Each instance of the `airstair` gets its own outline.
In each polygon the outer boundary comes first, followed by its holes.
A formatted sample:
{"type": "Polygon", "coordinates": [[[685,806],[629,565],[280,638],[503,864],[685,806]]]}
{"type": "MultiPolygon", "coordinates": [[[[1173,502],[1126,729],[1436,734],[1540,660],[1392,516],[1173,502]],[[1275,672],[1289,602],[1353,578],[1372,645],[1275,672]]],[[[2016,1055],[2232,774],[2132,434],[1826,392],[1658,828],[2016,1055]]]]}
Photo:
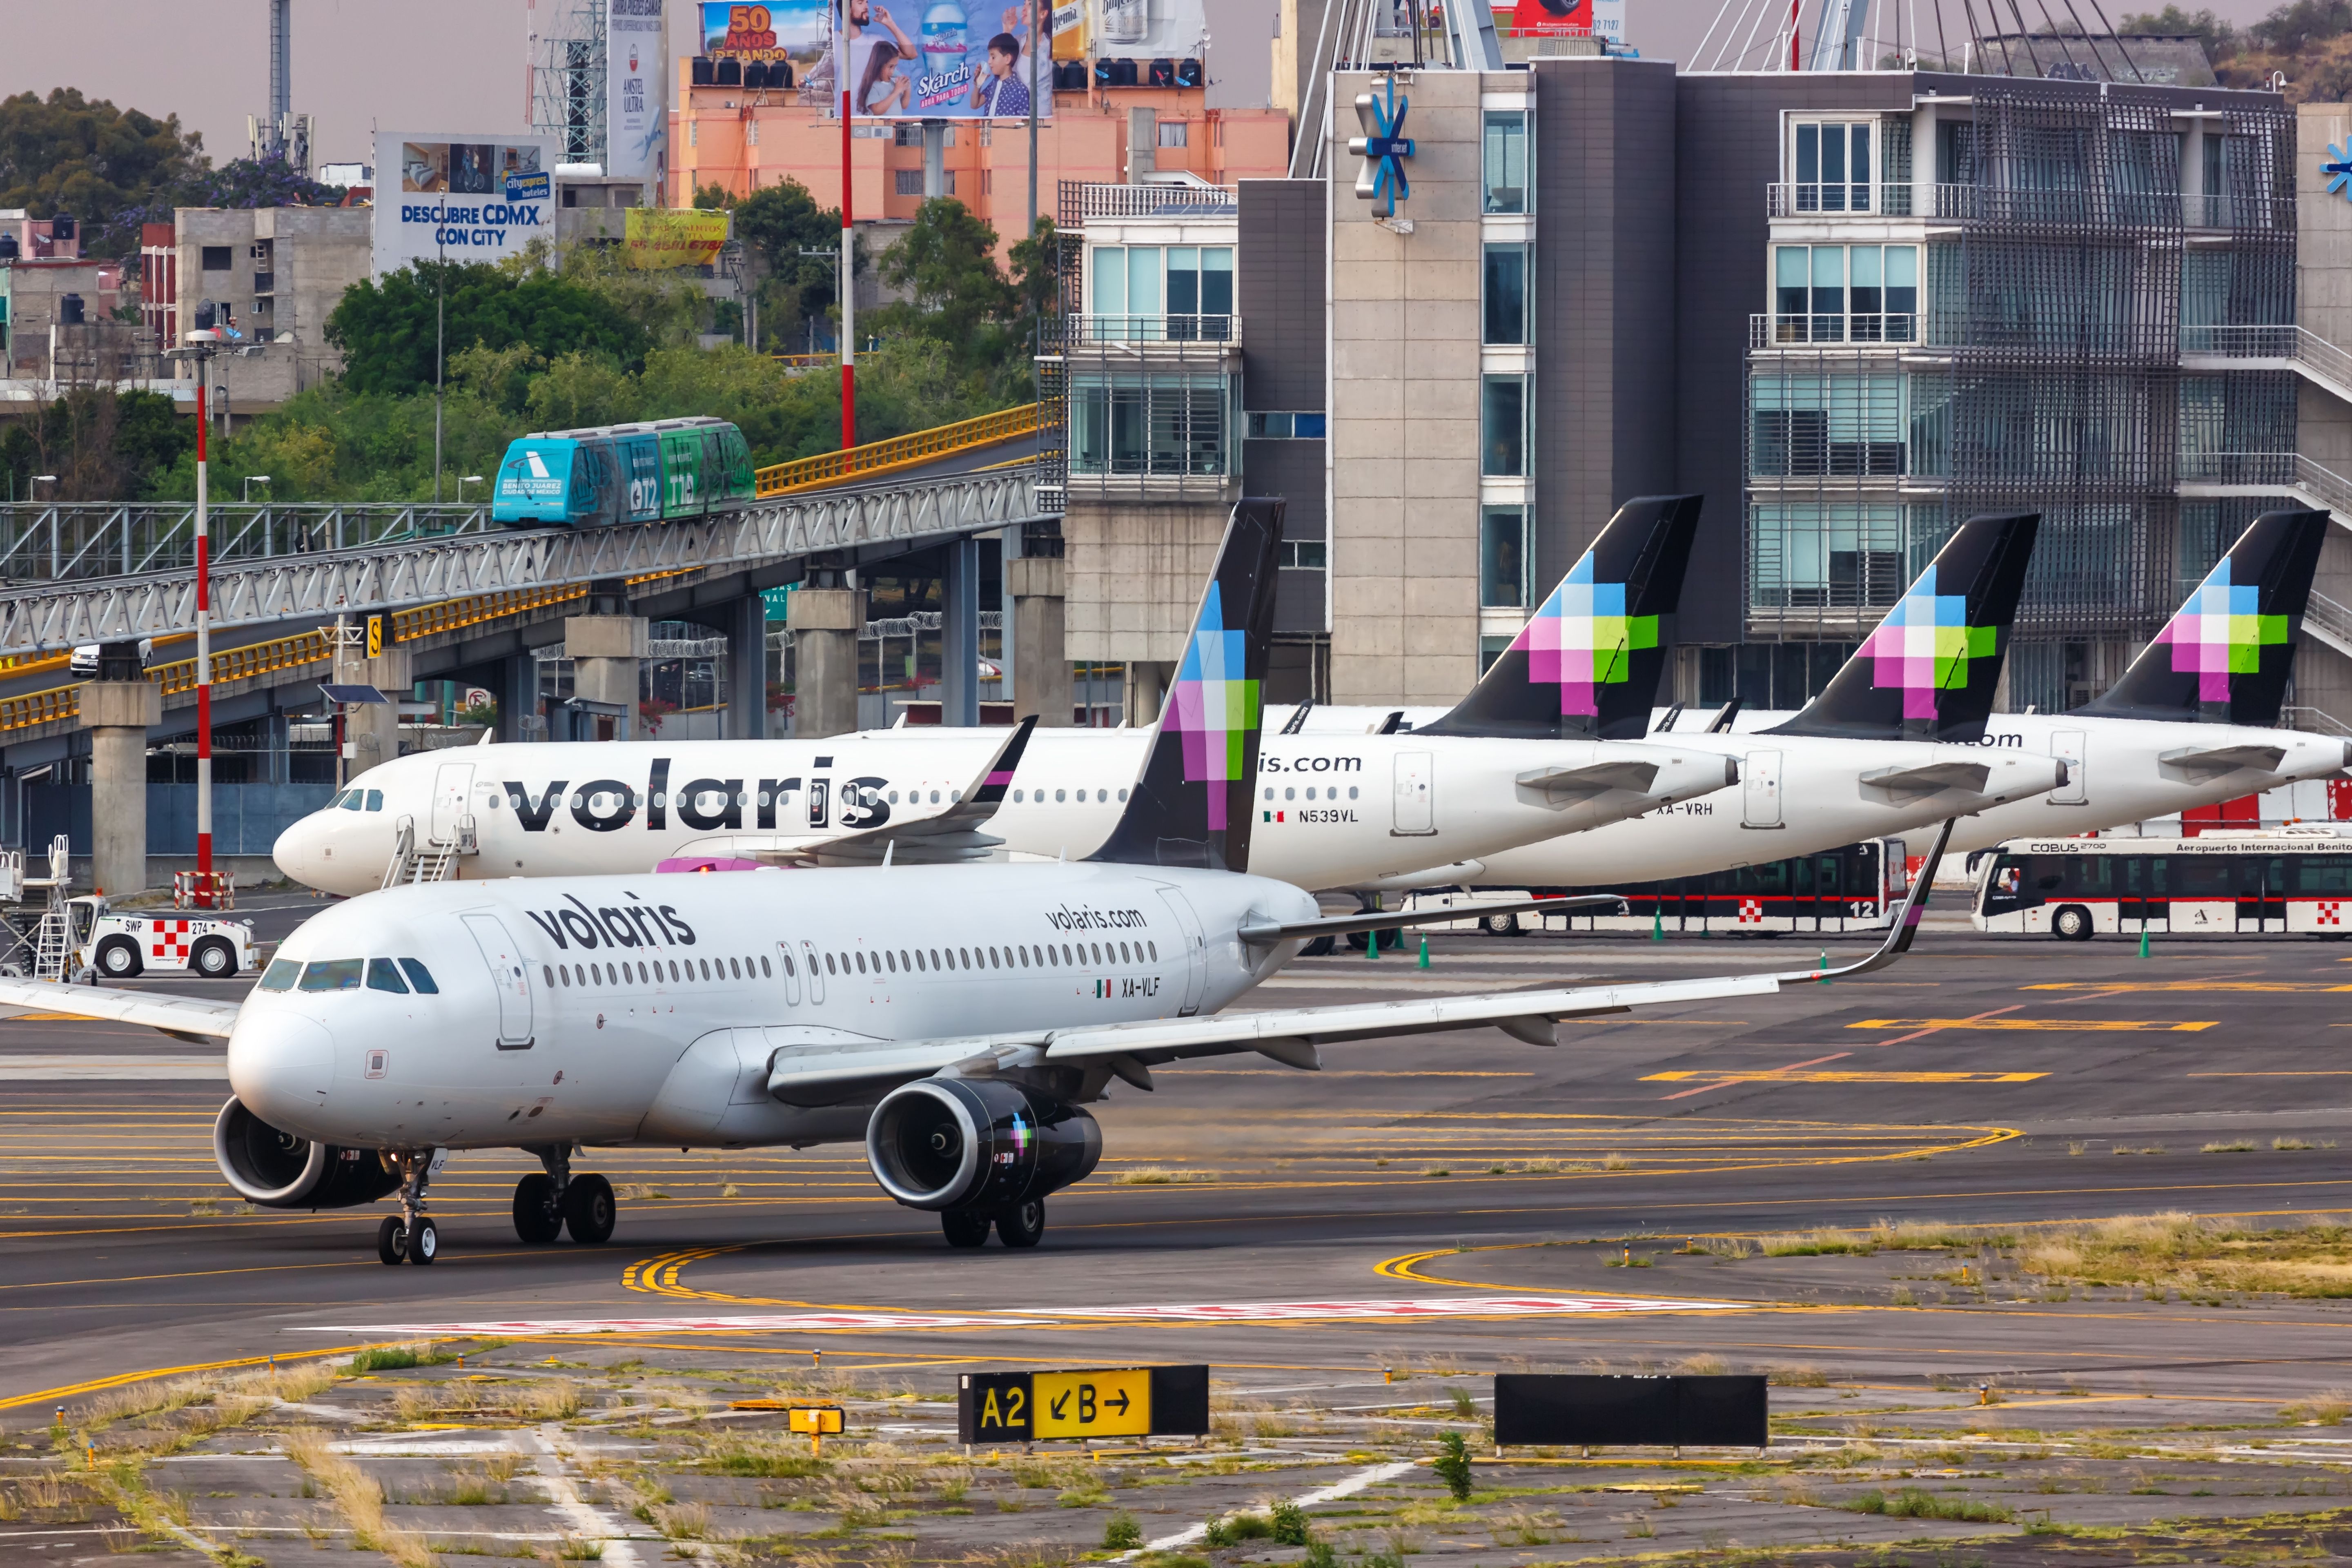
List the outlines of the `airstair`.
{"type": "Polygon", "coordinates": [[[398,819],[394,851],[388,864],[381,888],[456,880],[459,858],[478,853],[477,824],[470,813],[457,819],[454,837],[448,839],[428,838],[419,845],[413,816],[404,815],[398,819]]]}

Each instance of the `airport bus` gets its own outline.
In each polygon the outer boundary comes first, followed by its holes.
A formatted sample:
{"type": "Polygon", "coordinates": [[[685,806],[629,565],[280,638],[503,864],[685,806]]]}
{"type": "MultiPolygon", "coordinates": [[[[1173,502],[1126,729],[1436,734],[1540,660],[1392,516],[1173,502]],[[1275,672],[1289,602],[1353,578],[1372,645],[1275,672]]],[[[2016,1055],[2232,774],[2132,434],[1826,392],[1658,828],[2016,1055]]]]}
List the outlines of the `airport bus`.
{"type": "Polygon", "coordinates": [[[2292,831],[2273,833],[2224,833],[2177,838],[2017,839],[1975,856],[1972,921],[1978,930],[2048,935],[2083,942],[2098,933],[2242,934],[2293,933],[2341,936],[2352,913],[2352,837],[2292,831]]]}
{"type": "Polygon", "coordinates": [[[1907,889],[1905,840],[1880,837],[1815,854],[1655,882],[1601,888],[1473,889],[1414,893],[1408,907],[1418,911],[1460,904],[1466,913],[1461,928],[1501,935],[1539,931],[1778,934],[1788,932],[1835,932],[1885,928],[1907,889]],[[1543,916],[1536,912],[1477,916],[1478,903],[1534,897],[1614,893],[1626,899],[1627,913],[1600,911],[1543,916]]]}
{"type": "Polygon", "coordinates": [[[513,528],[553,524],[574,527],[690,519],[745,505],[754,495],[755,480],[747,442],[733,424],[708,416],[530,434],[512,441],[499,467],[493,490],[493,520],[513,528]]]}

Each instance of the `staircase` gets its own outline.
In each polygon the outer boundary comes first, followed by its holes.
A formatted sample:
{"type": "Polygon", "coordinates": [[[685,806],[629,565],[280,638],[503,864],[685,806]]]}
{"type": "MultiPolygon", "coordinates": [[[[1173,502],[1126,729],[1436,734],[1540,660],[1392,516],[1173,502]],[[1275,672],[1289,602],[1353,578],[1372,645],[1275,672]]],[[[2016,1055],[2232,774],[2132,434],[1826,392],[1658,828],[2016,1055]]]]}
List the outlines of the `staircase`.
{"type": "Polygon", "coordinates": [[[2348,405],[2352,405],[2352,354],[2300,325],[2261,325],[2253,326],[2184,326],[2181,330],[2181,367],[2191,372],[2257,369],[2290,369],[2348,405]]]}
{"type": "Polygon", "coordinates": [[[451,840],[427,839],[421,847],[417,845],[413,817],[402,816],[397,822],[395,847],[380,887],[386,889],[400,885],[431,883],[456,879],[458,859],[478,853],[476,819],[468,814],[457,820],[456,837],[451,840]]]}

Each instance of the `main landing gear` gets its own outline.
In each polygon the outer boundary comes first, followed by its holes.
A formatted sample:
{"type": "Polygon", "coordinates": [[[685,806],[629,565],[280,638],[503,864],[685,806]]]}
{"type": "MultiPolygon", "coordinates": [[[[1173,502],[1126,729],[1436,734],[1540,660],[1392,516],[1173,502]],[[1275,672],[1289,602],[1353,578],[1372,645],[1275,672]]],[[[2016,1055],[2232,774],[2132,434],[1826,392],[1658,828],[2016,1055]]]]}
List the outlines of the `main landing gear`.
{"type": "Polygon", "coordinates": [[[976,1248],[985,1245],[992,1224],[1004,1246],[1022,1249],[1037,1246],[1045,1231],[1045,1210],[1042,1199],[1030,1199],[996,1213],[950,1211],[941,1213],[942,1228],[949,1245],[961,1248],[976,1248]]]}
{"type": "Polygon", "coordinates": [[[590,1245],[604,1243],[611,1237],[616,1222],[616,1200],[609,1181],[596,1173],[572,1175],[569,1166],[570,1146],[541,1146],[533,1150],[541,1160],[546,1171],[523,1177],[518,1184],[513,1199],[513,1220],[518,1237],[528,1245],[551,1244],[566,1230],[574,1242],[590,1245]]]}
{"type": "Polygon", "coordinates": [[[437,1259],[437,1229],[433,1220],[424,1213],[430,1172],[430,1151],[410,1151],[385,1157],[395,1163],[403,1177],[400,1194],[402,1215],[383,1219],[377,1239],[380,1260],[388,1266],[406,1262],[427,1266],[437,1259]]]}

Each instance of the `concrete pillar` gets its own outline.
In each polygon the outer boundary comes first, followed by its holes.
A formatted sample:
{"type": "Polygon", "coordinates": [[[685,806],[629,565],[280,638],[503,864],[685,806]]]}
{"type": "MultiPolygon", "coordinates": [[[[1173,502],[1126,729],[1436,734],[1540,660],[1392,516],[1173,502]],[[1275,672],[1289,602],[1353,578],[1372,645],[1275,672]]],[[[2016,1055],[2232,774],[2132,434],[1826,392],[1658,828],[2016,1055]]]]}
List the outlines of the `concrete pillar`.
{"type": "Polygon", "coordinates": [[[149,729],[161,721],[161,686],[143,679],[92,681],[80,688],[80,723],[91,731],[92,856],[94,886],[110,895],[129,895],[147,888],[147,741],[149,729]]]}
{"type": "Polygon", "coordinates": [[[766,737],[766,652],[767,605],[761,594],[753,593],[731,605],[727,627],[729,697],[725,735],[728,739],[759,739],[766,737]]]}
{"type": "Polygon", "coordinates": [[[1158,723],[1171,670],[1171,665],[1161,661],[1132,660],[1127,663],[1123,695],[1124,721],[1127,727],[1144,728],[1158,723]]]}
{"type": "Polygon", "coordinates": [[[539,661],[528,649],[503,659],[499,664],[494,692],[497,708],[496,734],[500,742],[546,739],[547,731],[542,726],[525,722],[540,716],[539,661]]]}
{"type": "Polygon", "coordinates": [[[980,542],[969,536],[953,541],[943,547],[946,563],[942,587],[942,725],[970,727],[979,723],[978,692],[980,542]]]}
{"type": "Polygon", "coordinates": [[[794,734],[799,737],[813,738],[851,732],[857,729],[858,642],[866,619],[866,601],[862,589],[802,587],[790,596],[788,626],[793,634],[795,657],[794,734]]]}
{"type": "Polygon", "coordinates": [[[948,130],[948,121],[937,119],[926,119],[921,123],[923,159],[923,194],[926,200],[938,199],[947,195],[944,169],[944,150],[948,130]]]}
{"type": "MultiPolygon", "coordinates": [[[[613,722],[612,740],[632,740],[640,696],[640,670],[649,653],[649,623],[646,618],[623,615],[593,615],[566,618],[565,652],[573,663],[573,689],[576,698],[617,705],[623,711],[613,722]]],[[[602,735],[602,719],[587,727],[591,734],[602,735]]]]}
{"type": "Polygon", "coordinates": [[[373,686],[385,696],[384,704],[362,703],[350,708],[345,720],[345,741],[352,750],[343,768],[346,782],[373,768],[397,758],[400,753],[398,703],[409,698],[415,682],[409,652],[395,648],[374,657],[354,656],[338,664],[335,683],[373,686]]]}
{"type": "Polygon", "coordinates": [[[1022,556],[1004,562],[1006,590],[1013,607],[1016,718],[1037,713],[1041,727],[1067,727],[1073,723],[1074,701],[1072,674],[1065,648],[1066,563],[1061,557],[1022,556]]]}

